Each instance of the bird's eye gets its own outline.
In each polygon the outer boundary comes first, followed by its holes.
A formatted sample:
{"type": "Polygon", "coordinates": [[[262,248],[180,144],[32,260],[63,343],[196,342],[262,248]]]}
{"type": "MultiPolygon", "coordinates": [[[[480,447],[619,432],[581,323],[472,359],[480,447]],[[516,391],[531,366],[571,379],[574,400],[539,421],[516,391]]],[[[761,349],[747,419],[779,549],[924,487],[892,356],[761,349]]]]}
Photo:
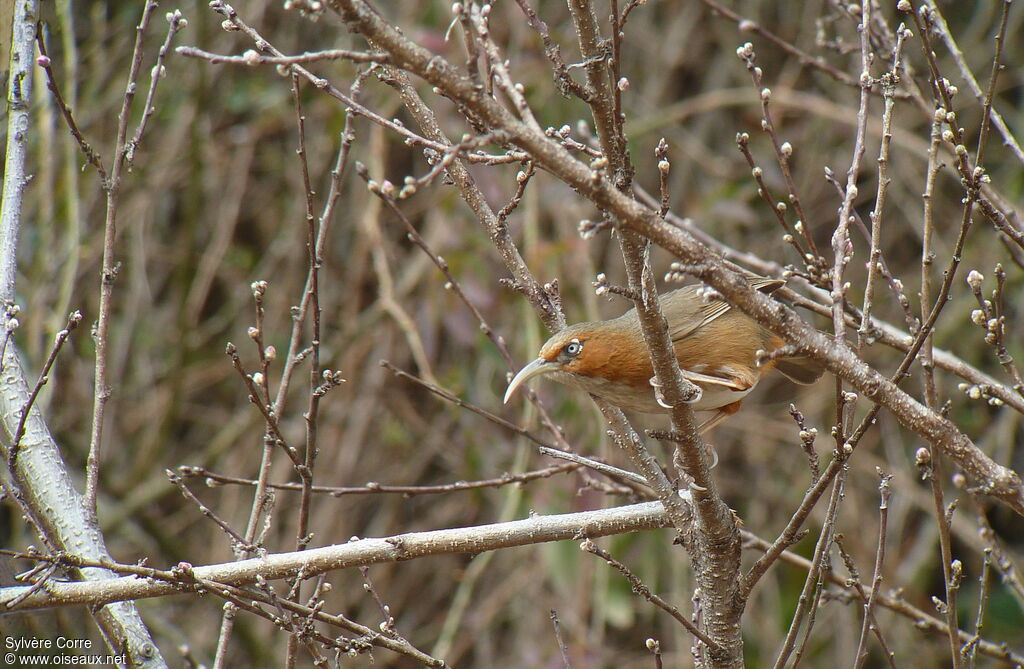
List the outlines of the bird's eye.
{"type": "Polygon", "coordinates": [[[565,346],[564,350],[567,355],[575,357],[582,351],[583,345],[579,340],[574,339],[565,346]]]}

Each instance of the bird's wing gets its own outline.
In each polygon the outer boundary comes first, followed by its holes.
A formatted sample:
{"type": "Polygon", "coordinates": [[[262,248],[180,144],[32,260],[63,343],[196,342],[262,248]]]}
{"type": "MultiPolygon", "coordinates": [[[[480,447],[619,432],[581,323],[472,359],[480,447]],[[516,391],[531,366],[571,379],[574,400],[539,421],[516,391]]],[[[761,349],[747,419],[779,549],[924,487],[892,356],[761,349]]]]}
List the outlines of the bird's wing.
{"type": "MultiPolygon", "coordinates": [[[[668,321],[670,338],[675,342],[680,341],[708,322],[705,312],[706,307],[710,306],[699,294],[705,288],[701,285],[697,284],[678,289],[662,296],[661,301],[664,315],[668,321]]],[[[728,303],[720,303],[727,309],[728,303]]]]}
{"type": "MultiPolygon", "coordinates": [[[[702,300],[701,309],[701,321],[686,334],[690,333],[694,330],[710,323],[730,310],[733,306],[727,302],[711,288],[706,286],[698,286],[697,290],[705,293],[708,297],[702,300]]],[[[784,280],[750,276],[748,280],[753,288],[765,293],[770,294],[785,284],[784,280]]]]}
{"type": "MultiPolygon", "coordinates": [[[[677,342],[690,335],[695,331],[720,317],[731,309],[731,305],[712,289],[704,284],[695,284],[673,291],[662,296],[662,307],[670,326],[670,338],[677,342]]],[[[785,284],[784,280],[752,276],[748,278],[752,287],[766,293],[770,293],[785,284]]]]}
{"type": "Polygon", "coordinates": [[[740,379],[715,376],[689,371],[681,368],[682,375],[688,380],[694,383],[700,383],[721,386],[732,390],[741,391],[748,390],[751,384],[742,382],[740,379]]]}
{"type": "Polygon", "coordinates": [[[702,315],[701,326],[706,325],[723,315],[732,308],[730,304],[718,298],[712,298],[703,304],[701,308],[702,315]]]}

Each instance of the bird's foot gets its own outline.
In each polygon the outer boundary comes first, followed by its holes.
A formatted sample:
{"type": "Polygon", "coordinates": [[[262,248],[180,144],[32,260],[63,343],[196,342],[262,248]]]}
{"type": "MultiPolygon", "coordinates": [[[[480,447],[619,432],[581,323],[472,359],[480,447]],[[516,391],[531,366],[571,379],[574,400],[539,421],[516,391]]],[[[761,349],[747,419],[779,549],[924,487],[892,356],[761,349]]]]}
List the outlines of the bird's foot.
{"type": "Polygon", "coordinates": [[[669,410],[673,409],[673,406],[666,401],[662,390],[662,385],[658,380],[657,376],[649,378],[649,383],[654,390],[655,398],[658,405],[669,410]]]}
{"type": "MultiPolygon", "coordinates": [[[[662,388],[664,387],[658,380],[656,376],[649,379],[649,383],[654,390],[656,402],[661,407],[671,410],[674,407],[666,401],[662,388]]],[[[697,393],[692,398],[684,400],[684,403],[691,404],[695,403],[701,400],[703,393],[702,387],[690,381],[697,393]]]]}
{"type": "Polygon", "coordinates": [[[679,470],[682,472],[679,478],[680,495],[682,495],[682,490],[684,489],[691,492],[695,492],[699,493],[706,492],[707,488],[696,483],[696,481],[689,474],[682,470],[679,470]]]}

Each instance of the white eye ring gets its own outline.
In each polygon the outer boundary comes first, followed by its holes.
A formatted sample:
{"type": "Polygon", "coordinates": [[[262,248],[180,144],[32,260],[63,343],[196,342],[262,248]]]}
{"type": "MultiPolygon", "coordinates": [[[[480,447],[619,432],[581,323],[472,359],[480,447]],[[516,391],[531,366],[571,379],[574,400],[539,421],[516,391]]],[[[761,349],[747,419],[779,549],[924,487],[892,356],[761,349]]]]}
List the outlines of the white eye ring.
{"type": "Polygon", "coordinates": [[[574,357],[578,355],[582,350],[583,346],[581,342],[577,339],[573,339],[566,345],[564,349],[567,354],[574,357]]]}

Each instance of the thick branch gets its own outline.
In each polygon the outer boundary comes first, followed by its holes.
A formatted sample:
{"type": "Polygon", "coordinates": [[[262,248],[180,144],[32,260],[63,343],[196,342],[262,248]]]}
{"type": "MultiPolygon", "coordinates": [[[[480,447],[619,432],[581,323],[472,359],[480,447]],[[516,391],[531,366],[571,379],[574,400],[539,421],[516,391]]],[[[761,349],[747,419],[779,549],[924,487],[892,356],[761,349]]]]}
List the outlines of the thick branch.
{"type": "MultiPolygon", "coordinates": [[[[208,581],[233,586],[251,585],[259,578],[270,580],[296,577],[311,578],[328,571],[375,564],[402,561],[434,555],[462,553],[476,554],[487,551],[552,541],[575,540],[660,528],[668,525],[663,506],[659,501],[601,510],[549,516],[537,516],[527,519],[489,525],[404,534],[382,539],[358,539],[348,543],[221,564],[187,568],[196,581],[208,581]]],[[[52,583],[44,590],[38,590],[8,610],[15,611],[74,604],[102,604],[126,600],[163,596],[193,589],[187,584],[130,576],[98,582],[52,583]]],[[[26,593],[31,587],[0,588],[0,608],[26,593]]]]}

